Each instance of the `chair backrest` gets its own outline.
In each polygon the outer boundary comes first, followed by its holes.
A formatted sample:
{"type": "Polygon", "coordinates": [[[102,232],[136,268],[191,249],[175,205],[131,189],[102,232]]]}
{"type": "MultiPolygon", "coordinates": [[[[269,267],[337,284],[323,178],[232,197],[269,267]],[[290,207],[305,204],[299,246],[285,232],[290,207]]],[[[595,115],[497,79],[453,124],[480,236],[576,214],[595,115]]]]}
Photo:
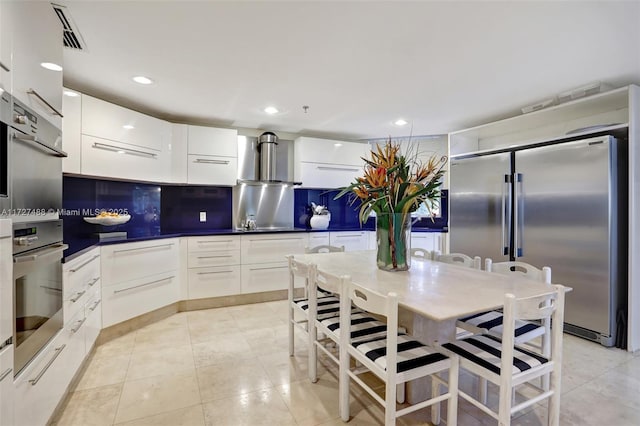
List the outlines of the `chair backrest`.
{"type": "Polygon", "coordinates": [[[317,245],[319,246],[309,247],[305,247],[305,253],[309,254],[314,253],[321,253],[338,252],[342,252],[346,251],[344,246],[321,245],[317,245]]]}
{"type": "Polygon", "coordinates": [[[513,356],[515,340],[515,320],[540,320],[553,323],[550,339],[551,343],[551,350],[546,355],[556,362],[561,362],[563,329],[564,323],[564,306],[565,288],[560,285],[549,285],[549,291],[542,295],[527,297],[518,299],[512,294],[505,294],[503,327],[501,371],[511,374],[513,363],[513,356]]]}
{"type": "Polygon", "coordinates": [[[421,248],[412,248],[410,251],[411,256],[418,259],[425,260],[432,260],[435,253],[438,253],[432,251],[421,248]]]}
{"type": "Polygon", "coordinates": [[[491,258],[487,258],[485,261],[485,270],[489,272],[493,272],[507,275],[511,273],[516,273],[527,278],[548,284],[551,284],[551,269],[546,266],[541,269],[527,263],[516,261],[512,261],[493,263],[491,258]]]}
{"type": "Polygon", "coordinates": [[[473,258],[465,254],[460,253],[440,254],[436,251],[433,259],[437,261],[476,269],[481,269],[481,259],[478,255],[473,258]]]}
{"type": "Polygon", "coordinates": [[[338,295],[342,292],[341,281],[340,277],[318,270],[315,274],[315,279],[310,282],[309,290],[311,294],[318,290],[318,288],[332,293],[338,295]]]}
{"type": "Polygon", "coordinates": [[[296,277],[303,278],[305,282],[304,284],[305,292],[307,291],[310,281],[315,279],[315,275],[317,268],[315,264],[302,262],[295,259],[293,255],[289,255],[287,256],[289,267],[289,293],[288,291],[290,302],[293,298],[296,277]]]}

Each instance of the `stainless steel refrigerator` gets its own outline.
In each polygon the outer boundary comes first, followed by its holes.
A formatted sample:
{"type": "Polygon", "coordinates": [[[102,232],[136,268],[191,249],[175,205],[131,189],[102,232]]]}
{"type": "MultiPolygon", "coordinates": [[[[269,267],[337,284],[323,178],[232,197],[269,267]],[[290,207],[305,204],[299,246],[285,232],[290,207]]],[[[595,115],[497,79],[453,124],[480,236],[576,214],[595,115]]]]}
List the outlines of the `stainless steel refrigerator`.
{"type": "Polygon", "coordinates": [[[621,326],[616,320],[624,306],[620,284],[626,279],[626,191],[620,191],[625,181],[619,175],[625,172],[624,158],[618,142],[613,136],[600,136],[588,139],[457,156],[451,159],[449,203],[450,251],[491,258],[494,262],[517,260],[539,267],[551,266],[553,282],[572,287],[573,291],[567,295],[565,313],[566,331],[597,341],[608,347],[615,344],[616,329],[621,326]]]}

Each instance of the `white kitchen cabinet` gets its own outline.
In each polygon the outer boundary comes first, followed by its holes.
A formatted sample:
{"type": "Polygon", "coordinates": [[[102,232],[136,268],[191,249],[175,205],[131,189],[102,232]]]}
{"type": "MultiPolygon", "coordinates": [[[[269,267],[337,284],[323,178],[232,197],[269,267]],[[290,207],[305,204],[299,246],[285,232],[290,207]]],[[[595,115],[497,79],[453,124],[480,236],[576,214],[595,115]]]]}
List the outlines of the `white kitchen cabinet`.
{"type": "Polygon", "coordinates": [[[243,264],[251,264],[275,262],[286,262],[286,255],[291,254],[303,254],[305,248],[308,244],[308,235],[305,233],[286,233],[284,234],[269,234],[257,235],[253,234],[241,236],[241,256],[243,264]]]}
{"type": "Polygon", "coordinates": [[[62,71],[52,71],[41,66],[42,63],[51,63],[61,66],[63,62],[62,25],[49,2],[29,1],[19,1],[15,2],[2,2],[2,21],[10,20],[12,37],[11,87],[6,89],[11,91],[12,95],[43,116],[60,129],[62,125],[62,71]]]}
{"type": "Polygon", "coordinates": [[[14,425],[14,403],[13,374],[13,345],[9,345],[0,351],[0,425],[14,425]]]}
{"type": "Polygon", "coordinates": [[[330,244],[334,246],[344,246],[346,251],[369,250],[369,231],[330,231],[330,244]]]}
{"type": "Polygon", "coordinates": [[[101,271],[100,252],[100,248],[95,248],[74,259],[70,262],[63,264],[63,308],[64,322],[66,323],[79,312],[83,311],[90,295],[94,290],[100,286],[101,271]]]}
{"type": "Polygon", "coordinates": [[[98,283],[89,295],[87,299],[87,303],[85,305],[85,316],[86,320],[84,325],[85,339],[85,350],[86,354],[89,354],[97,339],[102,328],[102,296],[100,283],[98,283]]]}
{"type": "Polygon", "coordinates": [[[188,269],[187,273],[188,287],[188,299],[194,299],[235,295],[241,293],[241,275],[240,236],[211,236],[191,237],[187,239],[188,252],[187,257],[188,269]]]}
{"type": "Polygon", "coordinates": [[[167,122],[96,98],[86,95],[82,95],[82,134],[91,136],[115,142],[120,142],[147,151],[162,151],[165,144],[169,142],[171,135],[171,125],[167,122]]]}
{"type": "Polygon", "coordinates": [[[179,270],[179,239],[172,238],[119,244],[101,246],[102,266],[102,288],[164,272],[179,270]]]}
{"type": "Polygon", "coordinates": [[[152,275],[108,286],[102,286],[102,327],[107,327],[166,306],[179,301],[180,287],[178,276],[178,271],[171,271],[152,275]]]}
{"type": "MultiPolygon", "coordinates": [[[[242,275],[241,292],[244,294],[287,289],[289,281],[288,264],[285,260],[285,262],[274,262],[242,265],[242,275]]],[[[303,283],[295,286],[300,287],[303,283]]]]}
{"type": "Polygon", "coordinates": [[[188,154],[187,139],[188,126],[184,124],[176,124],[171,124],[172,129],[171,146],[170,171],[168,181],[174,183],[181,183],[183,184],[187,182],[187,156],[188,154]]]}
{"type": "Polygon", "coordinates": [[[411,248],[419,248],[432,251],[437,251],[441,253],[445,253],[444,241],[443,234],[438,232],[411,232],[411,248]]]}
{"type": "Polygon", "coordinates": [[[231,186],[236,185],[237,181],[238,158],[234,157],[213,156],[197,154],[187,156],[187,183],[192,184],[231,186]]]}
{"type": "Polygon", "coordinates": [[[312,232],[308,234],[308,247],[311,248],[322,245],[330,245],[330,237],[329,232],[312,232]]]}
{"type": "Polygon", "coordinates": [[[361,157],[366,156],[368,151],[368,145],[364,143],[350,142],[313,138],[301,137],[294,140],[294,180],[302,183],[302,187],[315,188],[335,188],[349,185],[357,176],[361,176],[363,169],[363,161],[361,157]]]}
{"type": "Polygon", "coordinates": [[[7,10],[7,2],[0,2],[0,89],[9,92],[11,91],[11,75],[10,71],[12,67],[12,63],[11,54],[13,33],[12,32],[12,21],[10,18],[10,11],[7,10]]]}
{"type": "Polygon", "coordinates": [[[204,155],[209,156],[215,156],[232,157],[237,158],[238,154],[238,132],[234,129],[223,129],[219,128],[187,125],[188,150],[188,154],[204,155]]]}
{"type": "Polygon", "coordinates": [[[101,247],[102,271],[101,283],[102,287],[101,307],[102,311],[102,326],[107,327],[179,301],[181,292],[180,281],[180,243],[178,238],[166,239],[109,245],[101,247]]]}
{"type": "Polygon", "coordinates": [[[62,159],[62,164],[63,172],[68,173],[81,174],[81,147],[82,143],[81,134],[81,110],[82,98],[79,93],[66,89],[62,89],[71,93],[77,93],[77,96],[70,96],[64,95],[62,102],[62,110],[64,117],[62,124],[62,148],[69,156],[62,159]]]}

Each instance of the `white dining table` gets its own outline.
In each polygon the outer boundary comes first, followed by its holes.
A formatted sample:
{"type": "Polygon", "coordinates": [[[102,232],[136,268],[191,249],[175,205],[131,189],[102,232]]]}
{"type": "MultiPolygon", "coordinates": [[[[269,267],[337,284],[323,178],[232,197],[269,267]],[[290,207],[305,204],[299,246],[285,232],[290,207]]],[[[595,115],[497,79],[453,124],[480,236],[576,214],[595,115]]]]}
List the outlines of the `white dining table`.
{"type": "Polygon", "coordinates": [[[538,295],[551,291],[547,285],[522,277],[517,274],[503,275],[431,260],[412,259],[409,271],[388,272],[377,268],[375,251],[366,251],[342,252],[296,255],[295,258],[306,263],[315,263],[320,271],[340,276],[348,274],[353,282],[366,288],[384,294],[395,292],[398,297],[399,306],[423,317],[436,322],[451,320],[502,307],[506,293],[514,294],[517,298],[538,295]]]}

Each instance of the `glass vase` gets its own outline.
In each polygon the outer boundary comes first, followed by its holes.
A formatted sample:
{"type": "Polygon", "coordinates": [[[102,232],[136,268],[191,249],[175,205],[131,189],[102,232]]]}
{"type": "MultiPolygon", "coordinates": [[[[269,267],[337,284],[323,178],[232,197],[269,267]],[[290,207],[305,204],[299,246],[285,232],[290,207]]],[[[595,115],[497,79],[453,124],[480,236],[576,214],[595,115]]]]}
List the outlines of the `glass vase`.
{"type": "Polygon", "coordinates": [[[410,263],[411,219],[410,214],[393,213],[387,214],[378,214],[376,231],[377,241],[377,265],[379,269],[387,271],[407,271],[410,267],[410,263]]]}

